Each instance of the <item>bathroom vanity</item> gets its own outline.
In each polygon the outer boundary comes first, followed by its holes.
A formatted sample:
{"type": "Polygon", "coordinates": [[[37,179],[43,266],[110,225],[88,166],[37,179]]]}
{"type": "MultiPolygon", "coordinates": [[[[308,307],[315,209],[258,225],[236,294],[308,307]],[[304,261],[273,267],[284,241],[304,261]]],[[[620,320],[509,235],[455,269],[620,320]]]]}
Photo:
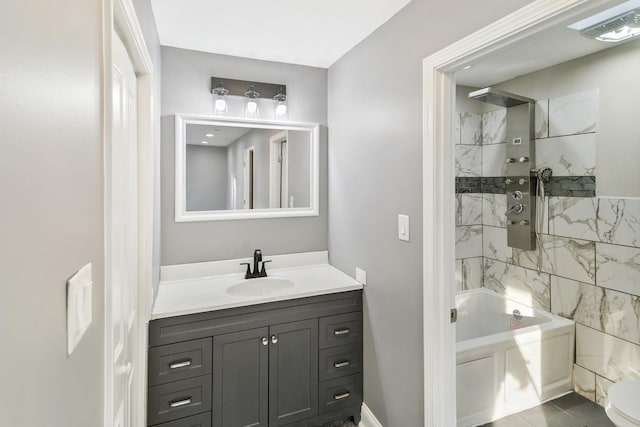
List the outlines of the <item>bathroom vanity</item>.
{"type": "Polygon", "coordinates": [[[161,285],[149,328],[148,403],[148,425],[166,427],[317,426],[351,417],[359,423],[362,397],[362,285],[327,264],[276,270],[264,284],[266,291],[261,294],[259,279],[245,280],[236,275],[168,281],[161,285]],[[292,287],[270,289],[271,283],[292,282],[292,287]],[[238,295],[233,289],[246,284],[252,287],[238,295]]]}

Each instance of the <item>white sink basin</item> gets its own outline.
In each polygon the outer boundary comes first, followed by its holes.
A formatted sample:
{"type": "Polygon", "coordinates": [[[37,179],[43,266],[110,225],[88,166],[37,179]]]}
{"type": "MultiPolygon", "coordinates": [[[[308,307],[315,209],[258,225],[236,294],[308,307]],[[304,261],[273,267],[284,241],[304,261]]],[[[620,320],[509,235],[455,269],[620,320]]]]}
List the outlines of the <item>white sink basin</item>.
{"type": "Polygon", "coordinates": [[[265,277],[267,278],[246,279],[236,283],[227,288],[227,294],[237,296],[264,296],[272,294],[295,287],[295,283],[290,280],[276,277],[265,277]]]}

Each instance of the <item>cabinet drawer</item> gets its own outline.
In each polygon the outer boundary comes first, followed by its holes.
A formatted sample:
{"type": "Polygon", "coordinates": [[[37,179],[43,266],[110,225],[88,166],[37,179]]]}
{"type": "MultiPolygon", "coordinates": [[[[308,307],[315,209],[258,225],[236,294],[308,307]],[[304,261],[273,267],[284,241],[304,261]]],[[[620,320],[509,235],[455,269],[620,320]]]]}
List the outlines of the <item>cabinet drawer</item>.
{"type": "Polygon", "coordinates": [[[212,341],[210,337],[205,339],[195,340],[152,348],[149,351],[149,386],[153,386],[208,374],[212,372],[212,341]]]}
{"type": "Polygon", "coordinates": [[[210,411],[212,402],[212,375],[207,375],[200,377],[178,381],[149,388],[148,405],[148,422],[150,425],[162,423],[205,412],[210,411]]]}
{"type": "Polygon", "coordinates": [[[362,374],[357,374],[332,380],[319,383],[319,407],[320,413],[324,413],[341,409],[357,406],[361,404],[362,400],[362,374]]]}
{"type": "Polygon", "coordinates": [[[358,373],[362,371],[362,352],[360,344],[353,344],[320,350],[319,354],[319,380],[324,381],[358,373]]]}
{"type": "Polygon", "coordinates": [[[319,318],[319,348],[327,348],[348,344],[361,342],[362,338],[362,312],[355,312],[346,314],[328,317],[319,318]]]}
{"type": "Polygon", "coordinates": [[[206,413],[197,415],[189,417],[166,423],[156,425],[153,427],[211,427],[211,411],[206,413]]]}

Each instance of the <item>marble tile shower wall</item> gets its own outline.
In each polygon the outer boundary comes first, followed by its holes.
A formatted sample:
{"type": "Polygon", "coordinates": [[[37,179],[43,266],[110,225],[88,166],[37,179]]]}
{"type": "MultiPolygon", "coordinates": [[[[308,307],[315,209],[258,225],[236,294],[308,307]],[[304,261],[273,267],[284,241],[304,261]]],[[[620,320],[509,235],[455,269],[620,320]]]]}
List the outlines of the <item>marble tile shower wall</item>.
{"type": "MultiPolygon", "coordinates": [[[[576,363],[574,371],[574,384],[576,391],[590,399],[602,404],[610,384],[625,378],[640,378],[640,199],[551,196],[546,199],[538,250],[528,251],[508,247],[505,218],[507,199],[505,194],[479,193],[457,193],[456,198],[456,272],[458,289],[485,287],[517,297],[527,299],[534,305],[576,321],[576,363]]],[[[536,106],[537,165],[552,167],[554,175],[571,176],[593,176],[595,172],[595,154],[597,103],[597,91],[590,91],[538,102],[536,106]]],[[[460,114],[456,134],[457,176],[502,176],[505,156],[504,110],[481,114],[460,114]],[[478,142],[477,133],[483,135],[478,142]]]]}

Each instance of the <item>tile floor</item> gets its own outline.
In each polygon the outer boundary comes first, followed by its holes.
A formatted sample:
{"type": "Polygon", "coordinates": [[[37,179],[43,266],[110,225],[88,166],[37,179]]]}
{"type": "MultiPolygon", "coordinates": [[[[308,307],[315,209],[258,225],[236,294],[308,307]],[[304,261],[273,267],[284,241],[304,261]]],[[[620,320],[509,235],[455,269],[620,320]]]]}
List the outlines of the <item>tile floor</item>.
{"type": "Polygon", "coordinates": [[[572,393],[567,395],[526,411],[506,417],[487,424],[481,427],[615,427],[608,418],[603,408],[597,404],[575,393],[572,393]]]}

